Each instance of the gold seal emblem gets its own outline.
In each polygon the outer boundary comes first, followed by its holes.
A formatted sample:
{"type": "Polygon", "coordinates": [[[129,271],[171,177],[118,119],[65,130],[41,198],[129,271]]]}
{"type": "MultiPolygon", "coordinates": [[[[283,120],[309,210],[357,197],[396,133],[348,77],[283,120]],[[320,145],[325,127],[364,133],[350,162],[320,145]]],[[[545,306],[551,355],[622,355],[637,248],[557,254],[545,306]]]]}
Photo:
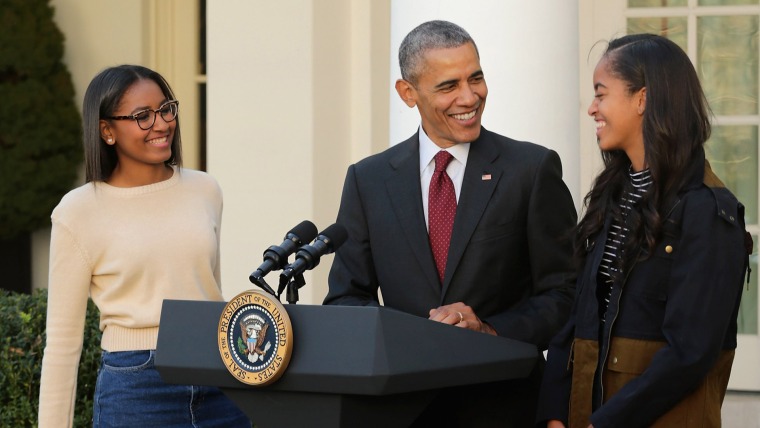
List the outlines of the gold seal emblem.
{"type": "Polygon", "coordinates": [[[218,324],[218,346],[221,357],[228,371],[241,382],[251,385],[260,386],[271,384],[282,376],[290,361],[293,346],[291,321],[283,305],[272,296],[254,291],[246,291],[236,296],[225,305],[218,324]]]}

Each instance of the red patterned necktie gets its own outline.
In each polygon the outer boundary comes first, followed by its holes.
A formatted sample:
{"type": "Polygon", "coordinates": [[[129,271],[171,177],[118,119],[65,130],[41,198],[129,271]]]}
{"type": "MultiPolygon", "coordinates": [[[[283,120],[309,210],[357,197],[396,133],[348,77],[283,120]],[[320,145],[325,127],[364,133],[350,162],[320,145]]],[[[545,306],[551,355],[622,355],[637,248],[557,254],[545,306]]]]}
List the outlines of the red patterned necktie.
{"type": "Polygon", "coordinates": [[[441,283],[443,282],[448,252],[457,205],[456,197],[453,183],[446,171],[446,167],[453,158],[448,151],[439,151],[435,157],[435,170],[431,179],[429,190],[428,208],[429,240],[441,283]]]}

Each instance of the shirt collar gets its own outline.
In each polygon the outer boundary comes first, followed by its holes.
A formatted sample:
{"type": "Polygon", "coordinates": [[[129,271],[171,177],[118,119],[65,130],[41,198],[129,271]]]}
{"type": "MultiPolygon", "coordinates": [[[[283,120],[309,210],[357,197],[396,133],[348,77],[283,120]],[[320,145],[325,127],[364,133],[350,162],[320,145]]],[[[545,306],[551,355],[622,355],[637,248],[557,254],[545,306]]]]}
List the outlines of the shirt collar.
{"type": "Polygon", "coordinates": [[[431,140],[420,125],[419,134],[420,171],[422,172],[432,161],[436,154],[441,150],[446,150],[459,162],[463,165],[466,165],[467,160],[471,143],[460,143],[446,149],[442,149],[431,140]]]}

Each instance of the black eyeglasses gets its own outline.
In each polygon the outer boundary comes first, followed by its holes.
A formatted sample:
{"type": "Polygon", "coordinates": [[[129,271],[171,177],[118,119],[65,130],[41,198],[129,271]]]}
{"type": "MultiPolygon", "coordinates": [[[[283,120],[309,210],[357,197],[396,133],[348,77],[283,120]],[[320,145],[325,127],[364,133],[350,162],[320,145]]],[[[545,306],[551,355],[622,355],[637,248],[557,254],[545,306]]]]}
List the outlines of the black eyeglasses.
{"type": "Polygon", "coordinates": [[[178,100],[173,100],[165,103],[155,110],[151,109],[147,109],[136,112],[134,114],[126,116],[115,116],[107,117],[108,119],[117,120],[135,120],[140,128],[143,130],[147,130],[151,129],[155,122],[156,118],[156,113],[159,113],[164,121],[168,123],[174,121],[178,114],[178,100]]]}

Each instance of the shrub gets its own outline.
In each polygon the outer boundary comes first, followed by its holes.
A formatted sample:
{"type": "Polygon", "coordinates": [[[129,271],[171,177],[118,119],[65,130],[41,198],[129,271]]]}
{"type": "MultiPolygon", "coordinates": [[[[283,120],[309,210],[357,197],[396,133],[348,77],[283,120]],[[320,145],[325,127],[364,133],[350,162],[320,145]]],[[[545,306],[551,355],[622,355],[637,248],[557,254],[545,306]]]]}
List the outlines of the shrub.
{"type": "Polygon", "coordinates": [[[74,101],[74,89],[70,74],[62,61],[64,49],[63,36],[53,20],[53,11],[48,0],[3,0],[0,10],[0,103],[0,215],[0,239],[10,238],[48,226],[50,213],[61,198],[74,184],[83,155],[81,136],[80,116],[74,101]]]}
{"type": "MultiPolygon", "coordinates": [[[[42,355],[45,344],[45,324],[47,305],[47,290],[36,290],[32,295],[0,291],[0,410],[0,427],[21,427],[36,426],[39,395],[42,355]]],[[[89,300],[85,327],[83,349],[79,366],[74,425],[78,427],[91,426],[94,393],[98,367],[100,363],[100,348],[99,313],[93,302],[89,300]]]]}

